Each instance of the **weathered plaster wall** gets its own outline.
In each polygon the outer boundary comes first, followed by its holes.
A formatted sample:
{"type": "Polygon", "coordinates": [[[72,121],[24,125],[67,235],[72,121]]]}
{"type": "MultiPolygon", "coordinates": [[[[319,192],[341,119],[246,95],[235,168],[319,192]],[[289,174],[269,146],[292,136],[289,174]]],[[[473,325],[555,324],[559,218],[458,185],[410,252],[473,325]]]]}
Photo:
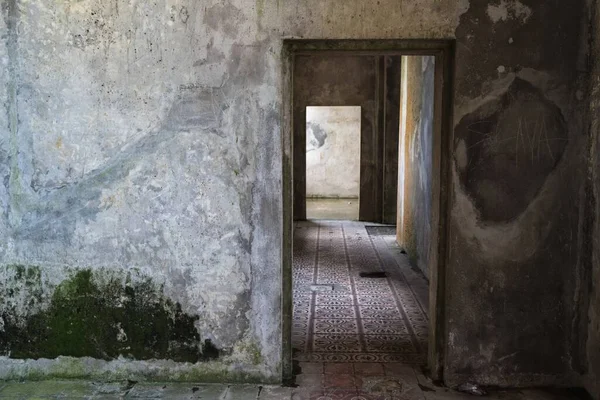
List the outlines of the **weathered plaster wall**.
{"type": "Polygon", "coordinates": [[[400,112],[401,117],[399,171],[399,192],[397,232],[398,243],[405,248],[411,260],[425,275],[429,276],[430,247],[433,229],[432,222],[433,145],[435,57],[431,56],[403,56],[402,61],[402,82],[400,112]]]}
{"type": "MultiPolygon", "coordinates": [[[[446,312],[447,331],[446,380],[453,384],[468,378],[485,383],[527,385],[554,382],[568,375],[576,281],[574,272],[581,183],[584,133],[581,125],[578,66],[581,50],[579,29],[584,11],[583,0],[568,3],[506,0],[496,1],[383,0],[379,2],[206,0],[100,1],[3,0],[0,93],[6,113],[1,116],[0,259],[2,263],[1,282],[13,304],[2,300],[4,341],[7,312],[23,327],[33,317],[52,309],[53,299],[68,305],[82,294],[102,299],[101,293],[128,293],[128,272],[134,288],[150,280],[148,294],[158,305],[157,321],[166,321],[165,315],[181,315],[183,321],[193,320],[197,335],[186,329],[185,342],[197,346],[207,338],[220,350],[219,359],[194,363],[118,358],[0,359],[0,377],[81,376],[139,376],[176,379],[277,379],[280,371],[280,317],[281,159],[281,38],[457,38],[455,114],[455,169],[452,190],[446,312]],[[494,211],[493,198],[515,192],[529,187],[500,212],[494,211]],[[92,279],[82,286],[68,284],[89,268],[92,279]],[[19,263],[33,273],[33,286],[18,271],[19,263]],[[522,177],[514,166],[517,159],[529,163],[522,177]],[[484,130],[471,126],[481,118],[493,122],[484,130]],[[26,302],[32,292],[41,294],[38,301],[26,302]],[[482,132],[486,142],[472,141],[482,132]]],[[[111,304],[118,309],[134,302],[125,298],[111,304]]]]}
{"type": "Polygon", "coordinates": [[[582,342],[586,356],[585,361],[585,384],[590,394],[596,399],[600,399],[600,147],[600,34],[600,8],[596,4],[589,20],[593,25],[590,33],[592,38],[590,53],[591,66],[590,83],[590,148],[589,185],[587,189],[588,200],[584,220],[586,224],[586,245],[583,259],[587,261],[584,265],[584,270],[587,274],[587,282],[582,288],[582,292],[588,295],[588,301],[583,303],[588,307],[583,307],[582,342]]]}
{"type": "MultiPolygon", "coordinates": [[[[278,88],[279,65],[277,44],[269,28],[261,28],[255,3],[176,1],[99,1],[3,0],[2,89],[13,92],[1,98],[11,122],[2,121],[2,213],[1,248],[2,325],[0,331],[2,355],[12,357],[0,361],[0,377],[56,375],[67,376],[121,376],[129,374],[165,379],[218,380],[278,380],[280,372],[280,249],[273,245],[281,235],[279,108],[278,88]],[[52,325],[53,352],[39,340],[21,346],[11,332],[27,330],[37,321],[53,321],[50,313],[77,303],[79,297],[105,299],[109,321],[96,321],[93,326],[52,325]],[[152,339],[118,324],[128,316],[114,316],[125,309],[135,310],[140,295],[156,303],[156,312],[144,314],[156,324],[165,325],[163,336],[152,339]],[[94,337],[95,344],[82,351],[58,344],[54,336],[66,341],[75,335],[90,334],[110,321],[118,347],[111,349],[110,337],[94,337]],[[57,296],[58,290],[89,269],[90,282],[57,296]],[[206,361],[198,353],[207,338],[220,351],[218,359],[206,361]],[[31,283],[15,270],[19,264],[40,275],[31,283]],[[94,357],[89,359],[56,358],[56,354],[94,357]],[[178,345],[188,346],[186,358],[178,356],[178,345]],[[185,325],[167,325],[180,314],[185,325]],[[144,344],[155,341],[170,346],[166,349],[144,344]],[[143,283],[150,288],[142,294],[134,289],[143,283]],[[189,331],[190,320],[197,333],[189,331]],[[42,357],[36,361],[15,360],[42,357]]],[[[91,300],[65,318],[72,322],[94,306],[91,300]]]]}
{"type": "Polygon", "coordinates": [[[308,107],[306,111],[306,121],[307,125],[306,138],[306,197],[343,198],[358,198],[360,191],[360,158],[361,112],[360,107],[308,107]]]}
{"type": "Polygon", "coordinates": [[[468,12],[462,15],[458,30],[455,100],[454,164],[451,206],[449,261],[447,267],[447,311],[448,351],[446,355],[446,380],[456,382],[473,379],[482,383],[521,385],[544,384],[552,385],[573,384],[573,370],[578,369],[575,346],[579,332],[578,315],[580,280],[577,270],[581,228],[580,217],[585,171],[586,130],[582,122],[585,101],[586,49],[584,36],[585,2],[574,2],[568,9],[548,2],[504,1],[472,2],[468,12]]]}

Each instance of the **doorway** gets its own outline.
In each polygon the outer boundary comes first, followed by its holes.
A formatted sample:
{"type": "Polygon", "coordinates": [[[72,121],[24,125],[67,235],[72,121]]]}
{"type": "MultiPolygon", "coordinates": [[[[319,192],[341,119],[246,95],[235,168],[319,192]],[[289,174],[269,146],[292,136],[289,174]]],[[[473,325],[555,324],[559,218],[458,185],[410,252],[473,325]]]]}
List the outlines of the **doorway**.
{"type": "Polygon", "coordinates": [[[306,219],[311,220],[344,220],[353,221],[359,219],[360,176],[360,146],[361,124],[361,106],[341,106],[335,107],[319,106],[306,108],[306,219]]]}
{"type": "Polygon", "coordinates": [[[283,132],[284,164],[283,309],[283,380],[292,378],[292,344],[305,348],[308,356],[315,355],[314,348],[319,346],[324,360],[344,362],[344,357],[354,363],[385,362],[385,354],[393,362],[402,362],[406,354],[415,355],[417,362],[428,365],[434,379],[442,379],[444,336],[443,316],[444,306],[443,276],[446,247],[446,210],[452,123],[451,118],[453,41],[386,40],[370,41],[316,41],[290,40],[284,42],[284,121],[283,132]],[[402,266],[401,248],[396,245],[396,230],[388,222],[406,224],[398,212],[407,207],[395,197],[409,186],[397,176],[407,148],[402,146],[397,121],[395,133],[393,119],[401,119],[400,86],[389,85],[395,78],[387,72],[393,70],[400,81],[400,58],[411,55],[432,57],[435,61],[431,136],[431,227],[427,260],[429,289],[409,285],[418,278],[409,264],[402,266]],[[307,221],[307,133],[307,121],[308,107],[345,106],[361,107],[359,219],[367,223],[307,221]],[[325,83],[313,78],[309,87],[302,87],[307,69],[300,64],[311,59],[317,59],[316,76],[325,77],[325,83]],[[338,69],[328,75],[327,64],[344,57],[344,64],[353,85],[339,85],[348,78],[338,69]],[[419,309],[430,320],[424,336],[417,331],[422,325],[410,323],[412,312],[418,313],[419,309]],[[318,309],[333,311],[336,318],[315,318],[318,309]],[[308,333],[305,339],[291,336],[299,330],[302,324],[308,333]],[[306,313],[305,322],[294,318],[294,293],[297,313],[306,313]],[[320,330],[328,330],[332,335],[319,339],[320,330]],[[397,116],[393,114],[390,99],[395,99],[397,116]],[[411,312],[405,305],[412,300],[414,307],[411,312]],[[292,283],[302,282],[302,291],[292,283]],[[390,297],[376,296],[389,291],[390,297]],[[403,280],[406,291],[397,284],[403,280]],[[313,299],[299,307],[308,298],[313,299]]]}

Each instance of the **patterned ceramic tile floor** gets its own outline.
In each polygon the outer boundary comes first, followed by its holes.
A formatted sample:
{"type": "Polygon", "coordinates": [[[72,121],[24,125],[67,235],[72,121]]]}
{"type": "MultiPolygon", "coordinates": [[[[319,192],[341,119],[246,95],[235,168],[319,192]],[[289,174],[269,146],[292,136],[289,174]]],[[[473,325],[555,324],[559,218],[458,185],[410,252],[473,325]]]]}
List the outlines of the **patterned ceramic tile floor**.
{"type": "Polygon", "coordinates": [[[402,363],[408,365],[422,365],[426,363],[428,329],[427,302],[427,281],[423,275],[411,268],[407,258],[396,244],[393,227],[370,226],[357,222],[325,221],[308,221],[296,223],[294,241],[294,310],[293,343],[296,361],[303,362],[368,363],[402,363]],[[386,277],[361,277],[362,273],[386,272],[386,277]]]}

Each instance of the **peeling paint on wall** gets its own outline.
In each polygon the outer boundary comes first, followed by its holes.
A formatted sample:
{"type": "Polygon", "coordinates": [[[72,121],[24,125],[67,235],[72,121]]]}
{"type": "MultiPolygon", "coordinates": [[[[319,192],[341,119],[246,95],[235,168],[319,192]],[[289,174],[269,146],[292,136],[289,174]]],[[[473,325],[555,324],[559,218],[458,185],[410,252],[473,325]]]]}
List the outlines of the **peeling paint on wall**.
{"type": "Polygon", "coordinates": [[[487,8],[487,14],[492,21],[492,22],[497,23],[501,21],[506,21],[510,19],[519,20],[522,24],[527,23],[532,14],[532,9],[517,0],[500,0],[497,5],[489,4],[487,8]]]}

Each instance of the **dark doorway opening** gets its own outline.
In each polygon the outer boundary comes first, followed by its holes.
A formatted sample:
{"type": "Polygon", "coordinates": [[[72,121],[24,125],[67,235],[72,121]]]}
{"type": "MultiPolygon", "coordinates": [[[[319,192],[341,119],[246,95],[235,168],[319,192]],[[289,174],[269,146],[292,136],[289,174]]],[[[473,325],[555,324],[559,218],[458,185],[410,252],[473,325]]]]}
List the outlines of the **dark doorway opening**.
{"type": "Polygon", "coordinates": [[[292,348],[296,348],[296,361],[349,362],[364,366],[368,363],[404,362],[413,355],[416,363],[427,364],[434,379],[441,379],[444,353],[444,269],[446,246],[447,190],[450,178],[449,159],[451,140],[453,41],[389,40],[343,40],[335,41],[285,40],[284,45],[284,117],[283,136],[284,156],[283,321],[283,380],[292,378],[292,348]],[[407,207],[396,195],[409,187],[401,177],[406,147],[402,145],[402,113],[401,82],[403,56],[429,56],[433,61],[433,92],[430,146],[430,184],[431,232],[427,242],[428,250],[427,267],[429,286],[422,284],[423,274],[411,265],[396,243],[396,231],[390,224],[406,224],[400,213],[407,207]],[[307,220],[307,107],[358,106],[361,111],[360,146],[359,220],[370,223],[344,223],[307,220]],[[377,295],[384,292],[389,293],[388,297],[377,295]]]}

